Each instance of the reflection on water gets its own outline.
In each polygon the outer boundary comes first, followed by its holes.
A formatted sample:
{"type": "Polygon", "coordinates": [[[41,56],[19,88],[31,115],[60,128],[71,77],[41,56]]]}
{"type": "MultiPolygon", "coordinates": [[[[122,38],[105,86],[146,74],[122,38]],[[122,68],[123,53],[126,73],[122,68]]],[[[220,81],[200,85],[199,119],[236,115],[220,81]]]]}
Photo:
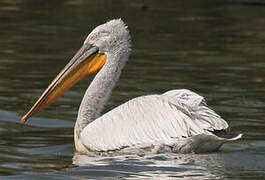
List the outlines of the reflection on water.
{"type": "Polygon", "coordinates": [[[73,160],[74,164],[85,166],[89,166],[91,171],[96,167],[107,167],[112,166],[111,171],[115,170],[118,174],[122,174],[122,176],[127,178],[131,177],[154,178],[173,177],[177,178],[184,177],[188,178],[195,177],[214,178],[218,177],[222,177],[222,174],[217,175],[208,167],[223,166],[222,161],[219,157],[215,155],[211,156],[197,155],[188,155],[166,154],[160,155],[148,155],[143,157],[135,156],[124,156],[104,157],[100,158],[96,157],[92,157],[81,155],[75,155],[73,160]]]}
{"type": "Polygon", "coordinates": [[[225,1],[199,0],[181,1],[86,1],[60,0],[55,2],[27,0],[2,0],[0,4],[0,115],[0,179],[49,179],[124,178],[131,179],[135,178],[158,179],[181,177],[188,179],[258,179],[264,176],[265,137],[264,132],[265,103],[264,94],[265,88],[264,35],[264,3],[258,0],[254,4],[246,0],[225,1]],[[129,61],[107,105],[106,111],[134,97],[154,93],[161,93],[170,89],[181,88],[190,89],[206,97],[208,104],[226,119],[231,126],[232,134],[244,133],[242,141],[234,144],[226,144],[219,152],[208,154],[175,154],[131,155],[113,154],[105,155],[91,154],[87,156],[74,154],[73,135],[73,127],[80,101],[92,77],[85,79],[74,87],[56,103],[43,112],[36,118],[32,118],[27,125],[22,125],[19,119],[25,113],[80,46],[87,34],[97,25],[115,17],[122,17],[129,27],[132,36],[133,50],[129,61]]]}

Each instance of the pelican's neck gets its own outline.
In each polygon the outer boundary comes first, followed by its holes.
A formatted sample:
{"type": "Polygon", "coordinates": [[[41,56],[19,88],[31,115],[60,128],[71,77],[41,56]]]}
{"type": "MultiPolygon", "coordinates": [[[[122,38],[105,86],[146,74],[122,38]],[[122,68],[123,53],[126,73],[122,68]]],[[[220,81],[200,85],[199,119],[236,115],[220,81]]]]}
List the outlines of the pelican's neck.
{"type": "Polygon", "coordinates": [[[99,71],[90,85],[86,91],[81,103],[77,119],[75,126],[75,132],[79,137],[79,133],[90,123],[99,117],[102,110],[103,110],[104,106],[109,98],[112,90],[119,78],[121,71],[125,64],[129,53],[125,53],[124,55],[117,55],[107,54],[107,61],[103,68],[99,71]]]}

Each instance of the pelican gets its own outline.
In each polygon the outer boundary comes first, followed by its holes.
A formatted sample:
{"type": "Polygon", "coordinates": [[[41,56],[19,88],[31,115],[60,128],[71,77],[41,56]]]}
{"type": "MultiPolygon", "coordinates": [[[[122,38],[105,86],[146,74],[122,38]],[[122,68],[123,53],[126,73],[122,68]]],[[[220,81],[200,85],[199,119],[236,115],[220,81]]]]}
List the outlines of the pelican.
{"type": "Polygon", "coordinates": [[[219,137],[216,133],[228,130],[228,123],[207,106],[205,99],[201,96],[189,90],[183,89],[171,90],[162,94],[157,94],[138,97],[127,102],[102,115],[100,114],[111,94],[113,88],[118,80],[122,70],[128,59],[131,50],[129,30],[125,24],[121,19],[114,19],[96,27],[87,37],[82,46],[71,60],[52,82],[25,116],[21,118],[22,123],[42,110],[51,104],[80,80],[86,76],[93,73],[97,73],[85,93],[80,106],[74,129],[74,138],[76,151],[80,153],[87,153],[92,151],[103,152],[115,151],[133,148],[143,148],[154,147],[154,149],[159,149],[165,146],[173,152],[187,153],[192,152],[197,153],[215,151],[225,142],[232,141],[239,139],[242,135],[240,134],[234,137],[228,138],[219,137]]]}

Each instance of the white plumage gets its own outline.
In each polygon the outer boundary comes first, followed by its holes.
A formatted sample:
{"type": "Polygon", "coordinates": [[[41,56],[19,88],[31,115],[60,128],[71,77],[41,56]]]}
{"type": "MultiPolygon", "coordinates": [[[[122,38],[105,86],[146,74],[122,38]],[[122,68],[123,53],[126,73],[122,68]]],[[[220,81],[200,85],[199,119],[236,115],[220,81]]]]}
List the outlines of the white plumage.
{"type": "Polygon", "coordinates": [[[239,139],[241,135],[229,139],[221,138],[215,135],[215,131],[224,131],[228,129],[228,124],[221,117],[208,107],[203,97],[191,91],[184,89],[169,91],[161,95],[153,95],[138,97],[123,104],[100,117],[100,114],[110,96],[112,90],[120,75],[121,71],[129,57],[130,51],[130,37],[128,29],[121,19],[116,19],[108,22],[97,27],[89,34],[82,47],[64,69],[56,78],[28,113],[22,119],[23,123],[29,118],[43,109],[54,101],[77,81],[70,77],[80,78],[75,74],[85,75],[100,69],[88,88],[84,96],[80,106],[74,132],[75,144],[76,150],[81,153],[86,153],[89,151],[114,151],[119,150],[153,148],[156,152],[165,147],[174,152],[205,152],[217,150],[224,142],[239,139]],[[106,62],[101,58],[106,56],[106,62]]]}
{"type": "MultiPolygon", "coordinates": [[[[91,120],[76,138],[76,142],[82,143],[82,146],[76,143],[76,147],[83,147],[77,150],[82,152],[87,151],[109,151],[134,148],[159,147],[168,146],[172,151],[179,152],[204,152],[216,150],[225,142],[225,139],[217,137],[212,133],[216,130],[226,130],[229,126],[222,118],[207,106],[204,98],[195,93],[185,89],[169,91],[161,95],[153,95],[138,97],[127,102],[121,105],[107,113],[95,119],[91,120]],[[210,146],[203,146],[209,142],[212,142],[210,146]],[[195,142],[194,137],[197,135],[205,135],[203,136],[197,136],[195,142]]],[[[97,101],[98,105],[102,105],[106,102],[113,87],[118,78],[120,72],[128,58],[129,49],[129,34],[125,25],[121,20],[113,20],[101,26],[99,30],[96,27],[95,32],[110,29],[113,34],[111,34],[112,38],[120,41],[118,45],[107,42],[115,47],[115,51],[103,52],[108,54],[108,62],[111,63],[110,68],[106,64],[103,68],[97,75],[88,89],[80,106],[78,122],[81,114],[80,111],[86,111],[89,105],[84,102],[90,102],[99,97],[102,99],[97,101]],[[92,90],[107,90],[103,96],[98,96],[98,91],[91,96],[92,90]],[[118,29],[113,28],[113,24],[120,24],[118,29]],[[117,36],[117,34],[123,34],[123,37],[117,36]],[[114,71],[109,69],[116,67],[114,71]],[[91,97],[89,100],[85,97],[91,97]],[[115,57],[111,56],[115,53],[115,57]],[[96,86],[92,85],[96,82],[96,86]]],[[[99,113],[103,107],[101,108],[90,108],[99,113]]],[[[82,116],[83,118],[90,119],[90,117],[82,116]]],[[[98,42],[98,47],[102,46],[98,42]]]]}
{"type": "Polygon", "coordinates": [[[212,132],[215,130],[224,130],[228,128],[228,124],[218,115],[212,110],[208,108],[204,99],[204,98],[195,93],[185,89],[169,91],[161,95],[152,95],[139,97],[131,100],[123,104],[109,112],[103,115],[84,128],[84,129],[81,133],[81,141],[89,150],[98,151],[120,150],[119,149],[135,147],[139,148],[143,148],[151,146],[167,146],[173,149],[171,151],[182,152],[203,152],[215,150],[223,144],[226,140],[215,136],[212,132]],[[200,142],[194,147],[190,147],[192,142],[195,142],[189,138],[198,135],[205,135],[196,137],[200,142]],[[217,141],[205,150],[202,146],[210,140],[217,141]]]}

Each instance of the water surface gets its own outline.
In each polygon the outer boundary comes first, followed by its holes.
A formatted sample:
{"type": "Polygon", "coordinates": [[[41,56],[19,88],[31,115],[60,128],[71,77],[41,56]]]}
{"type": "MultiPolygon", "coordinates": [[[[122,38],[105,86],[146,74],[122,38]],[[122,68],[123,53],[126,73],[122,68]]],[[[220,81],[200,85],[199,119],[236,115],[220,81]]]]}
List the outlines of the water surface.
{"type": "Polygon", "coordinates": [[[265,4],[261,1],[234,0],[228,1],[207,0],[179,1],[88,1],[60,0],[55,2],[28,0],[1,0],[0,5],[0,150],[0,179],[114,179],[118,178],[131,179],[168,179],[176,177],[190,179],[258,179],[265,176],[265,136],[264,132],[265,112],[265,60],[265,40],[264,25],[265,4]],[[80,82],[54,104],[24,125],[20,123],[21,116],[25,114],[43,91],[81,45],[83,40],[94,27],[110,19],[121,17],[129,27],[132,38],[132,54],[108,103],[105,112],[130,99],[141,95],[161,93],[171,89],[186,88],[205,96],[210,106],[222,116],[231,126],[231,134],[244,133],[243,138],[238,143],[226,144],[218,152],[203,154],[175,154],[169,153],[144,155],[91,155],[87,156],[75,154],[73,142],[73,127],[83,94],[93,77],[88,77],[80,82]]]}

